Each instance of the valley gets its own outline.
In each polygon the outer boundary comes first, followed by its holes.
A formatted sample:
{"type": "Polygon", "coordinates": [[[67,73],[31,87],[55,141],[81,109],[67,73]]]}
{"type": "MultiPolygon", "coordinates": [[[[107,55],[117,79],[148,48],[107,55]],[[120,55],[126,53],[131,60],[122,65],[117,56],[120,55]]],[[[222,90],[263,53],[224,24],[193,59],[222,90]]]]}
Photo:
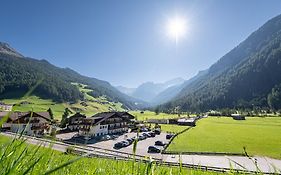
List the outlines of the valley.
{"type": "Polygon", "coordinates": [[[0,175],[38,175],[42,174],[75,175],[93,174],[102,175],[150,175],[175,174],[179,175],[262,174],[281,174],[281,1],[231,1],[225,2],[215,1],[170,1],[86,2],[68,2],[63,0],[56,2],[5,2],[1,4],[0,54],[0,175]]]}

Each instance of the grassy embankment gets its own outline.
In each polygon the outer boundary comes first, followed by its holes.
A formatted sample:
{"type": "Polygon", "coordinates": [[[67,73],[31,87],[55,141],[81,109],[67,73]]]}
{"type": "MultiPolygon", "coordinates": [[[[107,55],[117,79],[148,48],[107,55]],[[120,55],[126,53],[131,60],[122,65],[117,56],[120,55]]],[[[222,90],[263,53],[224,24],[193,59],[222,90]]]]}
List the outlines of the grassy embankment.
{"type": "Polygon", "coordinates": [[[21,141],[17,141],[13,142],[8,138],[0,135],[0,161],[1,163],[0,174],[32,174],[36,175],[41,174],[56,174],[60,175],[85,174],[116,175],[133,174],[137,175],[152,174],[156,175],[169,174],[174,174],[178,175],[183,174],[187,175],[190,174],[195,175],[208,174],[220,174],[214,172],[183,168],[181,166],[177,167],[170,167],[158,165],[152,162],[145,163],[143,162],[124,161],[98,158],[92,158],[80,157],[72,155],[66,155],[60,152],[55,151],[50,148],[44,148],[32,145],[28,145],[21,141]]]}
{"type": "Polygon", "coordinates": [[[170,124],[161,124],[161,130],[166,132],[173,133],[178,133],[189,127],[190,126],[185,126],[170,124]]]}
{"type": "Polygon", "coordinates": [[[249,117],[244,121],[238,121],[231,118],[223,117],[210,117],[198,121],[197,126],[181,134],[173,140],[173,144],[170,145],[167,150],[170,151],[185,152],[216,152],[239,153],[243,153],[243,147],[246,147],[248,154],[252,155],[267,156],[275,158],[281,159],[281,118],[275,117],[268,117],[264,118],[258,117],[249,117]]]}
{"type": "Polygon", "coordinates": [[[169,114],[163,113],[155,114],[155,112],[149,111],[142,111],[145,113],[140,113],[140,111],[130,111],[130,113],[136,117],[138,121],[139,120],[142,121],[150,119],[165,119],[174,118],[178,118],[178,115],[176,114],[169,114]]]}
{"type": "Polygon", "coordinates": [[[50,108],[51,108],[53,112],[56,119],[61,119],[61,117],[63,113],[65,108],[69,108],[74,114],[76,111],[80,111],[83,114],[90,116],[99,112],[102,112],[107,111],[110,109],[119,110],[123,110],[121,107],[121,103],[108,102],[106,98],[102,96],[97,98],[95,98],[88,94],[88,92],[92,91],[91,89],[87,89],[85,85],[79,86],[78,84],[74,83],[73,84],[74,86],[75,84],[84,95],[85,100],[82,101],[78,101],[78,102],[74,104],[64,103],[57,103],[49,99],[44,99],[40,98],[37,96],[33,95],[25,97],[21,97],[21,98],[18,97],[6,99],[2,99],[0,100],[8,104],[17,104],[13,107],[13,111],[22,111],[22,112],[34,110],[32,111],[37,112],[45,111],[50,108]]]}

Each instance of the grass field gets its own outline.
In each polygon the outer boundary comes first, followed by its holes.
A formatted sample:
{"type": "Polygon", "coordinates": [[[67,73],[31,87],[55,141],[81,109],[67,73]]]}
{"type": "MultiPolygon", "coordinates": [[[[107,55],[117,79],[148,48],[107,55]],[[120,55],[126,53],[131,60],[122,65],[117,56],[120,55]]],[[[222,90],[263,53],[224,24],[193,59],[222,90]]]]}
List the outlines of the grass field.
{"type": "Polygon", "coordinates": [[[267,156],[275,158],[281,159],[281,118],[275,117],[259,118],[261,117],[249,117],[244,121],[238,121],[231,118],[223,117],[218,118],[216,117],[210,117],[198,121],[197,126],[187,131],[175,138],[172,144],[168,147],[167,151],[192,152],[218,152],[239,153],[243,153],[243,147],[246,147],[248,154],[253,155],[267,156]]]}
{"type": "Polygon", "coordinates": [[[170,167],[158,165],[154,163],[147,163],[128,161],[113,160],[100,158],[88,158],[71,155],[66,155],[62,153],[55,151],[50,148],[44,148],[26,144],[21,141],[18,141],[11,143],[11,139],[9,139],[0,135],[0,159],[1,165],[0,174],[32,174],[36,175],[41,174],[75,175],[82,174],[111,175],[124,175],[128,174],[143,175],[158,175],[162,174],[189,175],[220,174],[208,171],[209,172],[193,169],[188,169],[180,167],[170,167]]]}
{"type": "Polygon", "coordinates": [[[123,111],[121,103],[116,103],[107,101],[106,97],[100,96],[102,97],[95,98],[89,95],[88,92],[92,91],[91,89],[87,89],[85,85],[78,86],[78,84],[74,83],[73,84],[74,86],[75,84],[84,95],[85,100],[83,101],[78,101],[78,102],[74,104],[64,103],[58,103],[51,101],[53,100],[46,99],[42,99],[37,96],[33,96],[35,95],[19,98],[2,99],[1,102],[2,101],[8,104],[17,104],[13,107],[13,111],[19,111],[24,112],[33,110],[35,112],[40,112],[45,111],[51,108],[54,114],[55,119],[59,119],[60,120],[65,109],[65,108],[69,108],[73,113],[78,112],[85,114],[88,116],[90,116],[100,112],[103,112],[111,110],[123,111]]]}
{"type": "Polygon", "coordinates": [[[190,126],[183,126],[171,124],[161,124],[161,130],[166,132],[173,133],[178,133],[189,127],[190,126]]]}
{"type": "Polygon", "coordinates": [[[178,115],[176,114],[172,114],[160,113],[157,115],[156,116],[155,112],[149,111],[144,111],[143,115],[142,113],[139,112],[141,111],[131,111],[129,112],[137,118],[137,120],[145,121],[143,120],[152,119],[165,119],[174,118],[178,118],[178,115]]]}

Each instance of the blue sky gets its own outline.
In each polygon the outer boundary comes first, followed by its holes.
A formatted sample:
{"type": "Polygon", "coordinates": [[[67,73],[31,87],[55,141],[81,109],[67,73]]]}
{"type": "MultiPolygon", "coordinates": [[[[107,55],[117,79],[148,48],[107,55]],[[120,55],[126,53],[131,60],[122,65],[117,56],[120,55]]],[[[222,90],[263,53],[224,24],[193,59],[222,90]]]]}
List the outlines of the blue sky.
{"type": "Polygon", "coordinates": [[[241,42],[250,34],[271,18],[281,13],[281,0],[188,0],[184,1],[174,0],[167,1],[163,0],[123,1],[63,0],[50,0],[46,1],[40,0],[2,0],[0,8],[1,14],[0,41],[6,42],[26,56],[46,60],[60,67],[69,67],[82,74],[108,81],[114,85],[121,85],[129,87],[134,87],[146,81],[162,82],[177,77],[188,79],[195,75],[200,70],[204,70],[241,42]],[[188,32],[185,38],[181,38],[177,46],[166,34],[165,27],[168,19],[176,15],[185,18],[188,22],[188,32]]]}

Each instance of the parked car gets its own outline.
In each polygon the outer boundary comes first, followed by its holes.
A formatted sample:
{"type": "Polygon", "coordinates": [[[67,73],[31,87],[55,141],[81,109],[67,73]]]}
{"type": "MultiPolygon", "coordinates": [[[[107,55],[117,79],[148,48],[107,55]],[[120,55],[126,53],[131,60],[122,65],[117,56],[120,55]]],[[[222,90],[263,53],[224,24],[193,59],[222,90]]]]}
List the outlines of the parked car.
{"type": "Polygon", "coordinates": [[[166,137],[166,139],[170,139],[175,135],[173,134],[167,134],[166,137]]]}
{"type": "Polygon", "coordinates": [[[141,128],[140,131],[143,132],[148,132],[148,129],[146,128],[141,128]]]}
{"type": "MultiPolygon", "coordinates": [[[[147,133],[142,134],[144,135],[149,138],[149,137],[153,137],[151,134],[151,132],[147,133]]],[[[154,136],[156,135],[154,134],[153,132],[154,136]]]]}
{"type": "Polygon", "coordinates": [[[147,138],[145,136],[141,135],[138,137],[138,140],[145,140],[147,138]]]}
{"type": "Polygon", "coordinates": [[[154,146],[149,146],[148,149],[148,151],[146,152],[151,153],[159,153],[162,151],[160,149],[154,146]]]}
{"type": "Polygon", "coordinates": [[[111,139],[114,139],[119,138],[117,137],[119,136],[115,135],[110,136],[113,138],[111,139]]]}
{"type": "Polygon", "coordinates": [[[155,133],[153,132],[149,132],[149,133],[151,137],[155,137],[155,133]]]}
{"type": "Polygon", "coordinates": [[[165,143],[161,141],[156,141],[155,144],[157,146],[165,146],[165,143]]]}
{"type": "Polygon", "coordinates": [[[116,142],[118,143],[115,143],[114,147],[115,149],[119,149],[125,146],[124,145],[124,144],[120,142],[116,142]]]}
{"type": "Polygon", "coordinates": [[[127,142],[129,142],[129,144],[132,144],[134,140],[130,138],[126,139],[127,142]]]}
{"type": "Polygon", "coordinates": [[[123,145],[123,147],[126,147],[130,145],[131,144],[127,141],[123,141],[121,142],[123,145]]]}
{"type": "Polygon", "coordinates": [[[160,135],[161,131],[160,128],[156,128],[154,131],[154,132],[156,135],[160,135]]]}
{"type": "Polygon", "coordinates": [[[150,137],[149,136],[147,133],[143,133],[142,136],[144,136],[146,138],[150,137]]]}
{"type": "Polygon", "coordinates": [[[110,140],[111,138],[111,136],[107,135],[104,136],[100,139],[103,140],[110,140]]]}

